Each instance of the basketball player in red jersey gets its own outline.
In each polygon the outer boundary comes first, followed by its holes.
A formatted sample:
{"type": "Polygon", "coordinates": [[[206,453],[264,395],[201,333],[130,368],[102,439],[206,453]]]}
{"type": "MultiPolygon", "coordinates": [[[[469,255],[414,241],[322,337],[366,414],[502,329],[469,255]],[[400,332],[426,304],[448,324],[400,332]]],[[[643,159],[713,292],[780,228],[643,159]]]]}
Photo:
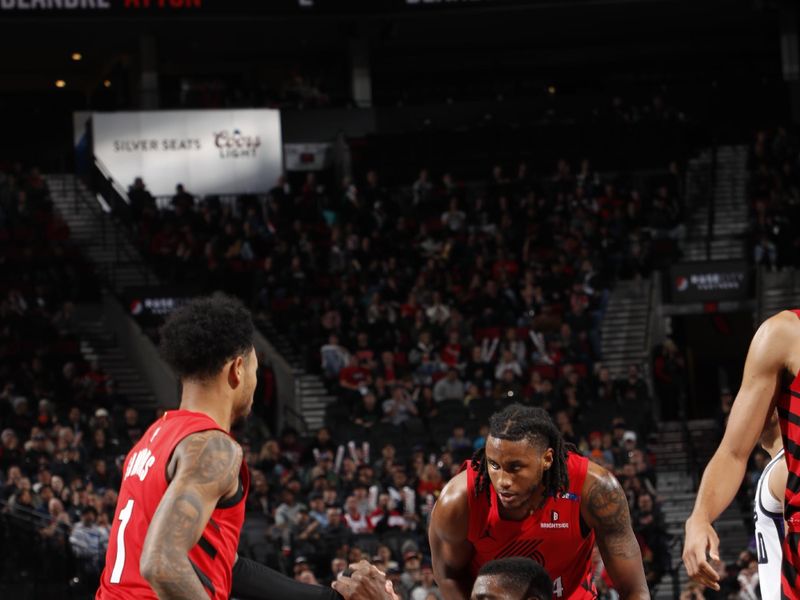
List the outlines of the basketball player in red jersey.
{"type": "Polygon", "coordinates": [[[788,473],[784,510],[786,530],[783,542],[783,560],[781,574],[782,598],[800,599],[800,557],[797,550],[800,537],[800,309],[780,312],[766,320],[759,328],[752,339],[745,363],[741,386],[732,408],[723,440],[704,472],[693,512],[687,521],[683,560],[691,578],[715,590],[719,589],[719,577],[708,559],[719,561],[719,541],[712,524],[733,500],[743,480],[748,460],[773,410],[777,406],[784,446],[788,473]]]}
{"type": "Polygon", "coordinates": [[[545,410],[515,404],[492,416],[485,449],[476,453],[467,469],[451,480],[444,489],[432,512],[429,534],[435,577],[445,600],[467,600],[481,566],[493,559],[514,556],[529,557],[542,564],[553,580],[553,599],[589,599],[597,596],[592,580],[591,555],[596,539],[606,568],[622,598],[649,598],[639,545],[632,530],[627,499],[618,482],[608,471],[566,448],[562,438],[545,410]]]}
{"type": "Polygon", "coordinates": [[[247,310],[237,301],[223,297],[197,299],[174,313],[161,331],[161,348],[163,356],[183,382],[180,410],[168,411],[152,425],[127,456],[103,573],[96,596],[97,600],[194,599],[227,600],[231,595],[248,600],[332,600],[342,598],[332,589],[302,584],[236,554],[249,484],[248,470],[241,449],[229,434],[232,424],[250,413],[256,382],[257,360],[253,345],[254,326],[247,310]]]}

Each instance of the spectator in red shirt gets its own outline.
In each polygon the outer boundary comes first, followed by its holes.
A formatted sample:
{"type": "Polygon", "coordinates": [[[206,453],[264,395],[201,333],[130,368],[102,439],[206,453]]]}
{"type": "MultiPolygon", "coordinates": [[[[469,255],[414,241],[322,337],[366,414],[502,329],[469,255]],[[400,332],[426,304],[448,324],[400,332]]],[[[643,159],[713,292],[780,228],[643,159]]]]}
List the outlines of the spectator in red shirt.
{"type": "Polygon", "coordinates": [[[379,375],[383,377],[385,383],[390,385],[396,382],[398,378],[398,369],[396,365],[394,353],[390,351],[382,351],[380,359],[380,363],[377,370],[379,375]]]}
{"type": "Polygon", "coordinates": [[[356,358],[351,357],[348,362],[348,366],[344,367],[339,374],[339,384],[344,390],[348,390],[352,392],[358,392],[370,384],[372,380],[369,368],[360,364],[356,358]]]}
{"type": "Polygon", "coordinates": [[[441,473],[435,464],[427,463],[424,468],[417,487],[417,492],[420,496],[424,497],[428,495],[433,495],[437,499],[444,485],[441,473]]]}
{"type": "Polygon", "coordinates": [[[462,347],[460,340],[459,332],[456,330],[451,330],[448,334],[448,343],[442,348],[441,355],[441,361],[450,367],[459,366],[462,356],[462,347]]]}

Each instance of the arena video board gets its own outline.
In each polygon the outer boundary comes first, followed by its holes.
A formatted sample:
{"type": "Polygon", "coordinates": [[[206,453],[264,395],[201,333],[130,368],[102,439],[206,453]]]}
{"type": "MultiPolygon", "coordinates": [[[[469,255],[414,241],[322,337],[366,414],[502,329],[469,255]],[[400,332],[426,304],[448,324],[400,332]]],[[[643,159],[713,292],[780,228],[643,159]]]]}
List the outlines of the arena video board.
{"type": "Polygon", "coordinates": [[[274,186],[283,169],[282,141],[279,111],[263,109],[241,110],[202,110],[93,113],[92,118],[93,152],[113,179],[126,188],[138,177],[142,177],[151,193],[158,196],[174,194],[176,183],[182,183],[188,192],[201,195],[254,193],[265,192],[274,186]]]}
{"type": "Polygon", "coordinates": [[[671,282],[670,289],[671,301],[676,303],[689,302],[709,302],[725,300],[739,300],[746,299],[750,296],[751,288],[751,269],[745,261],[708,261],[710,262],[688,263],[673,265],[670,269],[669,274],[671,282]]]}

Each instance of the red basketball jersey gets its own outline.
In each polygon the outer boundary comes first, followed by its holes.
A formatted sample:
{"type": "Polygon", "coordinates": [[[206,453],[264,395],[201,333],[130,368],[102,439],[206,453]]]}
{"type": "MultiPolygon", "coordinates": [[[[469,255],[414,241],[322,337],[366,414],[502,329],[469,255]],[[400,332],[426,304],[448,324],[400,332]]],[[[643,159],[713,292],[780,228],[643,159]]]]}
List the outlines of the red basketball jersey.
{"type": "MultiPolygon", "coordinates": [[[[785,495],[784,517],[788,526],[783,542],[782,583],[782,597],[794,600],[800,600],[800,529],[800,371],[787,381],[780,394],[778,402],[778,410],[787,466],[789,473],[785,495]]],[[[796,314],[800,319],[800,310],[792,310],[796,314]]]]}
{"type": "Polygon", "coordinates": [[[491,505],[485,493],[474,494],[476,473],[468,466],[468,491],[470,520],[468,538],[475,550],[471,564],[472,577],[476,577],[481,566],[494,559],[515,556],[528,557],[542,564],[554,582],[553,597],[574,600],[596,598],[597,594],[592,579],[591,556],[595,540],[594,531],[583,532],[581,526],[580,507],[581,493],[588,469],[588,459],[577,454],[568,453],[569,490],[556,497],[549,497],[540,509],[522,521],[503,520],[499,517],[497,496],[490,483],[491,505]]]}
{"type": "MultiPolygon", "coordinates": [[[[178,443],[191,434],[209,430],[221,430],[215,421],[203,413],[181,410],[169,411],[152,424],[127,456],[122,470],[123,476],[108,547],[105,566],[95,600],[122,599],[126,600],[157,599],[155,593],[139,572],[139,562],[148,527],[168,486],[167,467],[173,452],[178,443]]],[[[243,460],[240,472],[240,484],[236,495],[218,504],[205,528],[197,545],[189,551],[188,558],[211,600],[227,600],[231,594],[232,570],[244,517],[246,496],[249,486],[249,473],[243,460]]]]}

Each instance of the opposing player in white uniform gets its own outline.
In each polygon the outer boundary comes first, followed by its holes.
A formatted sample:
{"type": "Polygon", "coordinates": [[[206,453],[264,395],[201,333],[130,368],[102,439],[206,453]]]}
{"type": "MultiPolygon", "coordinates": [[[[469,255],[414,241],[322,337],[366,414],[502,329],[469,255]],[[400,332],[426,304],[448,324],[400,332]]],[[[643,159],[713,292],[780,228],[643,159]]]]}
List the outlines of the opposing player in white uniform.
{"type": "Polygon", "coordinates": [[[771,460],[765,468],[758,482],[754,504],[755,508],[755,528],[758,562],[759,582],[762,600],[781,600],[781,578],[782,546],[784,535],[784,513],[783,508],[788,469],[786,464],[777,411],[774,411],[763,432],[760,441],[761,446],[770,455],[771,460]]]}

